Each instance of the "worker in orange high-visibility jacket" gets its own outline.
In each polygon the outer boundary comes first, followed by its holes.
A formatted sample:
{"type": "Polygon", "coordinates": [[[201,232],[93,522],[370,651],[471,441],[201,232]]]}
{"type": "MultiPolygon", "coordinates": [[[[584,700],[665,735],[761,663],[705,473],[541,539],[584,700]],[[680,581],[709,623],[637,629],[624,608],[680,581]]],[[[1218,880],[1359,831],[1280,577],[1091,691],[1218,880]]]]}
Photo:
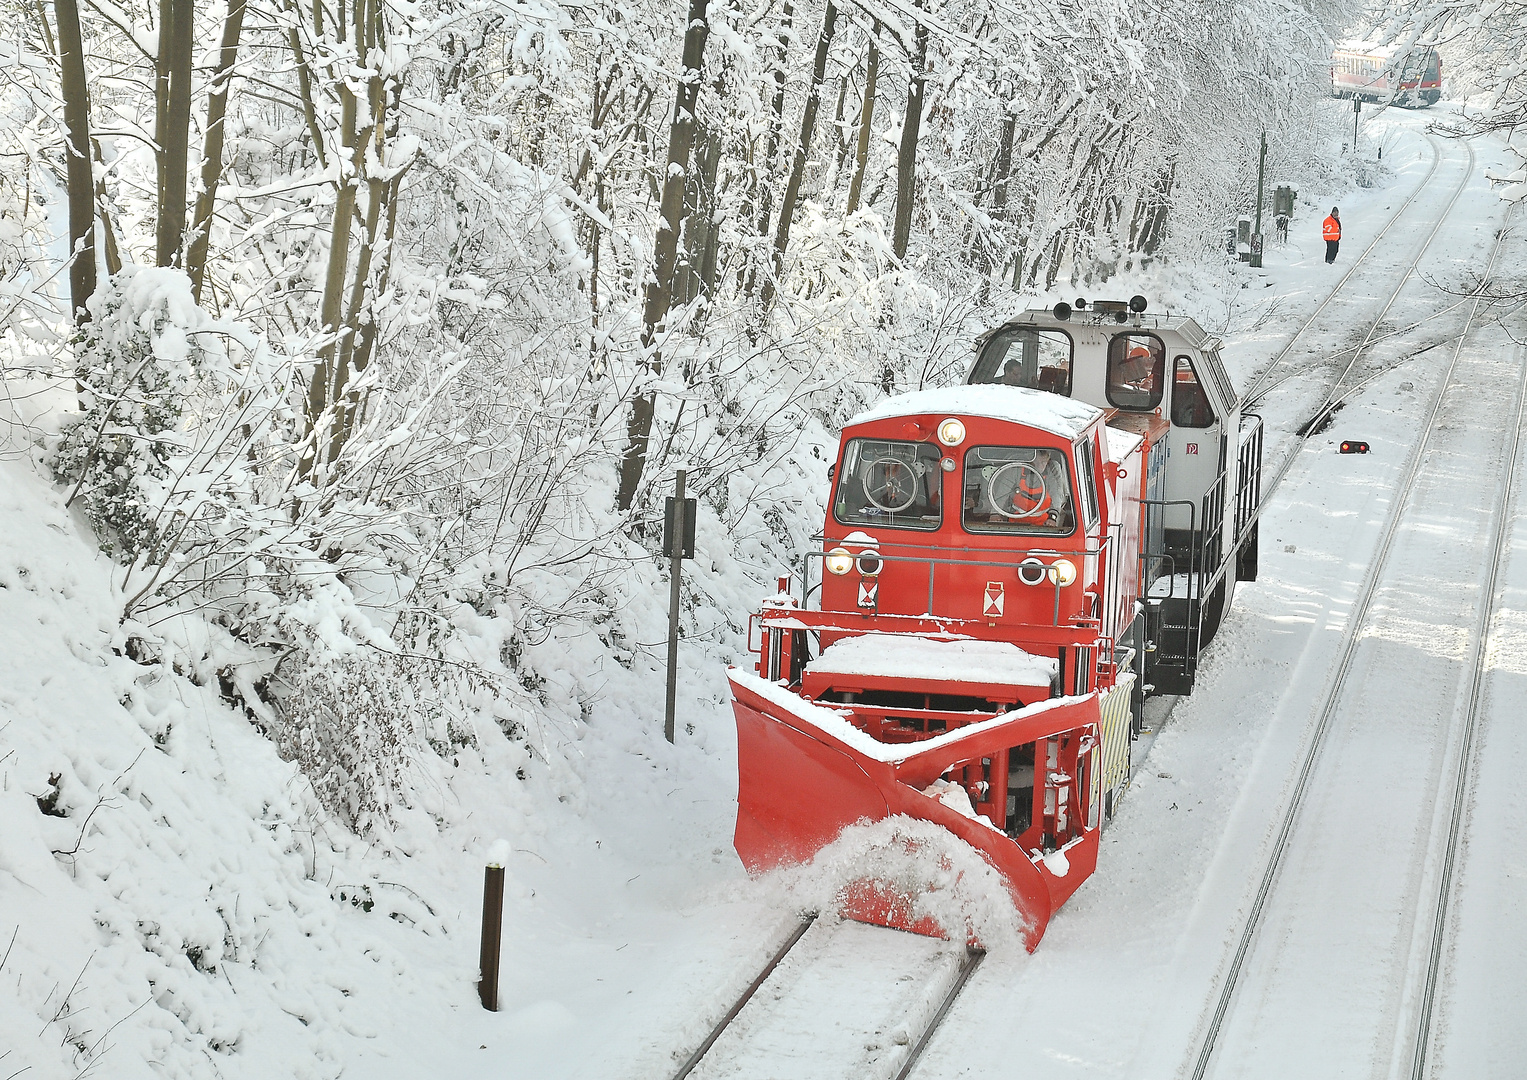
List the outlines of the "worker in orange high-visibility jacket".
{"type": "Polygon", "coordinates": [[[1337,255],[1341,233],[1341,225],[1339,217],[1339,208],[1333,207],[1331,213],[1324,221],[1322,227],[1323,238],[1326,242],[1326,253],[1325,260],[1327,264],[1333,263],[1337,255]]]}

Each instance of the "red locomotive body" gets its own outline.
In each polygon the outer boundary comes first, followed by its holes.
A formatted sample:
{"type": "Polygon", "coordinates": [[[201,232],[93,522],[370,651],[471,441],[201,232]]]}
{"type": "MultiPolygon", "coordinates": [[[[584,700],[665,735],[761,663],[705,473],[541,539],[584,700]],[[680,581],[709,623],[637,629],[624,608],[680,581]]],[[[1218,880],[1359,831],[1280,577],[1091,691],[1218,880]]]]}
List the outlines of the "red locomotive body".
{"type": "MultiPolygon", "coordinates": [[[[1147,451],[1152,437],[1108,428],[1100,408],[1037,391],[1001,385],[924,391],[889,400],[844,429],[822,553],[821,610],[804,610],[783,593],[762,612],[759,675],[731,672],[739,732],[739,810],[735,845],[750,871],[808,859],[850,823],[898,814],[938,822],[982,853],[1002,874],[1034,947],[1053,911],[1095,867],[1100,822],[1127,777],[1134,672],[1119,643],[1139,610],[1147,451]]],[[[849,913],[902,928],[959,936],[962,928],[929,926],[913,897],[862,882],[849,913]]]]}

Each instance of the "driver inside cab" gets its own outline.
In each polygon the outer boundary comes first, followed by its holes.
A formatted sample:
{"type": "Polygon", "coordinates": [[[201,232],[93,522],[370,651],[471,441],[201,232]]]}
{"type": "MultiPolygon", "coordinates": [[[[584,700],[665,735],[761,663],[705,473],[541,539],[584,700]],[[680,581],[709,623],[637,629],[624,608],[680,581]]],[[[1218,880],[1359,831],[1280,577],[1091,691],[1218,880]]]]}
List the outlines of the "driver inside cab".
{"type": "Polygon", "coordinates": [[[1124,382],[1144,392],[1154,392],[1155,357],[1150,349],[1141,345],[1135,345],[1130,350],[1121,368],[1121,374],[1124,382]]]}
{"type": "Polygon", "coordinates": [[[1042,448],[977,448],[967,458],[964,515],[966,525],[981,531],[1068,532],[1074,527],[1068,473],[1063,452],[1042,448]]]}
{"type": "Polygon", "coordinates": [[[1031,468],[1019,469],[1016,486],[1010,497],[1013,509],[1012,520],[1022,523],[1042,524],[1051,527],[1058,525],[1067,514],[1069,499],[1069,487],[1066,470],[1060,454],[1052,450],[1037,449],[1031,468]]]}

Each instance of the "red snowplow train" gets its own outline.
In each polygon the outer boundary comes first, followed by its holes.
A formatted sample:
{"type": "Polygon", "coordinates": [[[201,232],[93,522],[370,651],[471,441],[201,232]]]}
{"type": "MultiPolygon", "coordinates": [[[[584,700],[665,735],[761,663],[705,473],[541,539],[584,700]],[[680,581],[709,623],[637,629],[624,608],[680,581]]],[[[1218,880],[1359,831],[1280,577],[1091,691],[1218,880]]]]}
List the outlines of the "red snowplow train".
{"type": "MultiPolygon", "coordinates": [[[[1094,871],[1100,832],[1129,784],[1131,751],[1146,694],[1191,692],[1200,651],[1227,610],[1235,581],[1254,578],[1261,453],[1261,420],[1242,414],[1213,339],[1185,317],[1145,315],[1145,298],[1028,312],[984,336],[966,385],[893,396],[853,420],[842,432],[826,523],[808,557],[798,596],[787,577],[753,620],[757,654],[754,670],[729,672],[739,736],[736,849],[750,873],[808,861],[852,826],[902,815],[941,826],[995,868],[1022,919],[1027,948],[1036,947],[1055,911],[1094,871]]],[[[937,885],[904,879],[845,881],[839,895],[845,915],[914,932],[970,940],[973,927],[945,925],[920,893],[937,885]]]]}

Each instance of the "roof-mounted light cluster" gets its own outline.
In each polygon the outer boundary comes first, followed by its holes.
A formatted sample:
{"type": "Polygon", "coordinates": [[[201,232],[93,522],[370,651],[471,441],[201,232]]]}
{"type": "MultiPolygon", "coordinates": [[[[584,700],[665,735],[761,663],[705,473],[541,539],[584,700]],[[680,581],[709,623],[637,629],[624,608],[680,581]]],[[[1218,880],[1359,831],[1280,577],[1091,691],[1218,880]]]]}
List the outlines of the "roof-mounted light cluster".
{"type": "MultiPolygon", "coordinates": [[[[1132,314],[1137,317],[1146,311],[1148,303],[1144,295],[1136,294],[1127,302],[1119,300],[1096,300],[1091,303],[1091,310],[1099,321],[1111,315],[1116,323],[1126,323],[1132,314]]],[[[1061,321],[1067,321],[1072,317],[1073,311],[1081,312],[1089,309],[1089,302],[1084,298],[1077,298],[1073,306],[1062,301],[1057,303],[1053,309],[1054,316],[1061,321]]]]}

